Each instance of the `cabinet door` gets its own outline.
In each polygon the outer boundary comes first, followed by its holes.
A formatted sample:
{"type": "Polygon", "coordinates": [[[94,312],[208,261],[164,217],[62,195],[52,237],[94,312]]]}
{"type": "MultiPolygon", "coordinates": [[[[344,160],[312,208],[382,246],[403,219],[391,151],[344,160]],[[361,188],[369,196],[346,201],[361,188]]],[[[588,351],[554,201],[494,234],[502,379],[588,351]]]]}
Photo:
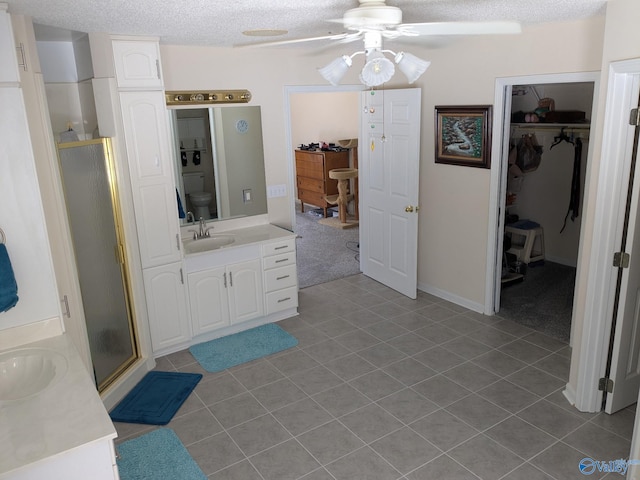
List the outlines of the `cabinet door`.
{"type": "Polygon", "coordinates": [[[188,320],[188,315],[185,290],[183,282],[182,263],[176,263],[159,267],[144,269],[143,274],[153,352],[190,341],[191,335],[188,320]]]}
{"type": "Polygon", "coordinates": [[[10,16],[6,10],[6,6],[0,5],[0,83],[13,83],[17,84],[20,80],[17,66],[16,53],[16,49],[10,16]]]}
{"type": "Polygon", "coordinates": [[[114,60],[118,87],[122,88],[141,87],[163,87],[160,62],[159,47],[158,42],[148,41],[139,41],[113,40],[113,47],[114,60]]]}
{"type": "Polygon", "coordinates": [[[125,134],[125,142],[129,165],[142,264],[144,268],[170,263],[180,260],[179,222],[165,103],[161,92],[121,92],[120,96],[125,134]]]}
{"type": "Polygon", "coordinates": [[[229,307],[227,296],[227,274],[224,267],[217,268],[188,274],[189,295],[190,299],[192,326],[194,336],[226,326],[230,325],[229,307]]]}
{"type": "Polygon", "coordinates": [[[232,323],[238,323],[256,318],[264,315],[264,305],[261,261],[259,259],[249,261],[228,266],[227,270],[229,274],[229,304],[231,320],[232,323]]]}

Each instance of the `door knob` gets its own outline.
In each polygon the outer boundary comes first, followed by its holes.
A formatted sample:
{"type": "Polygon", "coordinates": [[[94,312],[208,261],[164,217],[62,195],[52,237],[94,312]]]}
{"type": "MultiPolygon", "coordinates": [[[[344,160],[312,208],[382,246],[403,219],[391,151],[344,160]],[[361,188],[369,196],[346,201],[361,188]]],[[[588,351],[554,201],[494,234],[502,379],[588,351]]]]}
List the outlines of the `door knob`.
{"type": "Polygon", "coordinates": [[[414,211],[414,207],[410,205],[405,208],[405,212],[410,213],[414,211]]]}

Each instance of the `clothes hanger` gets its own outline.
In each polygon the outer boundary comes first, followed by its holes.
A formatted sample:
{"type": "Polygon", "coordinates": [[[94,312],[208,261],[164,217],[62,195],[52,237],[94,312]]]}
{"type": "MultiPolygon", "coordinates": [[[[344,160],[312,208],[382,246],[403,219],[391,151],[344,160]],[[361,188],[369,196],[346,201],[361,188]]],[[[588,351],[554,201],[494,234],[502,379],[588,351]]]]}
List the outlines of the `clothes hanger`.
{"type": "Polygon", "coordinates": [[[559,135],[554,137],[554,141],[550,147],[550,150],[554,147],[559,144],[563,141],[565,141],[573,145],[574,143],[573,138],[572,137],[568,137],[564,131],[566,127],[562,127],[559,135]]]}

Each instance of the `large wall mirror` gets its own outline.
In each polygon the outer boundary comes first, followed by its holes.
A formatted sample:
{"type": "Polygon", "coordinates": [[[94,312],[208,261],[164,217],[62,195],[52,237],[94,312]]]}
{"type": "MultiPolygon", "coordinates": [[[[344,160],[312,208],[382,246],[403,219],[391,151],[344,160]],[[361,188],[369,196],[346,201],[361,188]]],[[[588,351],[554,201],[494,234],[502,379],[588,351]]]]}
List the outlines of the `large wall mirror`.
{"type": "MultiPolygon", "coordinates": [[[[192,212],[196,221],[201,217],[206,221],[220,220],[267,213],[266,186],[260,106],[218,106],[205,108],[169,108],[174,144],[174,153],[178,194],[185,212],[192,212]]],[[[188,222],[185,217],[181,223],[188,222]]]]}

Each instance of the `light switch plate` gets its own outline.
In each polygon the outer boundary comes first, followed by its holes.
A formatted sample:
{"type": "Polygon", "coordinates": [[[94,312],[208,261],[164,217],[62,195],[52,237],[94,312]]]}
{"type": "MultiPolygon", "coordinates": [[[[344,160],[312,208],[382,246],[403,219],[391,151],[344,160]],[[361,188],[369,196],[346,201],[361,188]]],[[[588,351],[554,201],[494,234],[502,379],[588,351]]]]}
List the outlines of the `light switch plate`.
{"type": "Polygon", "coordinates": [[[271,185],[267,187],[267,193],[269,198],[279,197],[283,197],[286,196],[286,186],[285,184],[282,184],[278,185],[271,185]]]}

